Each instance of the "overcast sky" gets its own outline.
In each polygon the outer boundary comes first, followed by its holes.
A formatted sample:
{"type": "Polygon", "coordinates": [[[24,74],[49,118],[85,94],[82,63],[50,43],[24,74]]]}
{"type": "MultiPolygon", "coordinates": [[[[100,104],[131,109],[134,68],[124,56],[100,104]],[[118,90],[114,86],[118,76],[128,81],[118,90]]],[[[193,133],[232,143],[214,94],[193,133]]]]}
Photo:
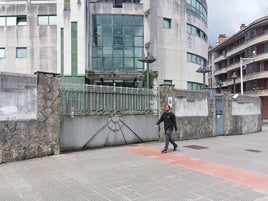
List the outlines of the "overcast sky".
{"type": "Polygon", "coordinates": [[[268,15],[268,0],[207,0],[208,8],[208,41],[210,46],[215,46],[218,38],[219,34],[224,34],[229,37],[238,32],[241,24],[248,25],[257,19],[268,15]]]}

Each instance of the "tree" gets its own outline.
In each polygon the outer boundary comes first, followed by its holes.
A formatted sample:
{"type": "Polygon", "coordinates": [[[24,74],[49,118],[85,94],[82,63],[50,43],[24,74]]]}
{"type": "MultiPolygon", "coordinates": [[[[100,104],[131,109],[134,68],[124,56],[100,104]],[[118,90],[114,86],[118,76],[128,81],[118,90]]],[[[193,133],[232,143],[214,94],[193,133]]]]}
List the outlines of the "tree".
{"type": "MultiPolygon", "coordinates": [[[[154,82],[155,74],[150,68],[149,73],[149,89],[152,89],[154,85],[154,82]]],[[[146,88],[147,86],[147,71],[143,71],[142,76],[143,74],[143,87],[146,88]]]]}

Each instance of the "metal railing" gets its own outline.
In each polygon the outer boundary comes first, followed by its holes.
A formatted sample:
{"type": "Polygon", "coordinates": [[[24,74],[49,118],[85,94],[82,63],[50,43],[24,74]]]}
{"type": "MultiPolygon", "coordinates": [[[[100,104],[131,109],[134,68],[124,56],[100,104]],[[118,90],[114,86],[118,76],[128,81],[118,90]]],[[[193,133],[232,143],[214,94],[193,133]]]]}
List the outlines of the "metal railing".
{"type": "Polygon", "coordinates": [[[157,114],[158,110],[158,90],[153,89],[135,88],[119,87],[96,85],[75,84],[67,83],[61,83],[60,89],[61,109],[61,116],[72,116],[103,115],[112,115],[116,114],[119,115],[142,114],[157,114]]]}

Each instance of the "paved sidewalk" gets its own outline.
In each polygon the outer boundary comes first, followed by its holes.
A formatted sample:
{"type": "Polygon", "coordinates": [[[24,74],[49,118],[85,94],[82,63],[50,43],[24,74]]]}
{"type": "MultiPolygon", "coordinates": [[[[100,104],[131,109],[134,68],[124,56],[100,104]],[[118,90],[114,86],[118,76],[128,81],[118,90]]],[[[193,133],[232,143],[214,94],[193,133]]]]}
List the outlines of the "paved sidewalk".
{"type": "Polygon", "coordinates": [[[12,163],[0,164],[0,201],[89,201],[93,200],[100,201],[104,200],[119,201],[168,201],[172,200],[181,201],[268,201],[268,125],[265,124],[262,132],[244,135],[227,136],[185,141],[179,141],[179,151],[174,152],[170,150],[167,154],[160,154],[164,142],[156,142],[90,150],[34,159],[12,163]]]}

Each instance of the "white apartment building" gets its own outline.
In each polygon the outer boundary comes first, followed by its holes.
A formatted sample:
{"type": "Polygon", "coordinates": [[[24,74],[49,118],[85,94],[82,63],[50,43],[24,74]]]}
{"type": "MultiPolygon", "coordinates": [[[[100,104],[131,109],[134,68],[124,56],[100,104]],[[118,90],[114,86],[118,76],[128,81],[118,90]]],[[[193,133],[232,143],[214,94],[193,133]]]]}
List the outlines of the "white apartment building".
{"type": "Polygon", "coordinates": [[[210,64],[213,70],[211,79],[212,87],[216,88],[220,88],[242,95],[257,96],[261,98],[262,104],[262,119],[268,119],[268,16],[264,16],[264,17],[257,19],[248,25],[242,24],[240,28],[240,31],[228,38],[222,36],[219,38],[220,43],[209,51],[210,64]]]}

